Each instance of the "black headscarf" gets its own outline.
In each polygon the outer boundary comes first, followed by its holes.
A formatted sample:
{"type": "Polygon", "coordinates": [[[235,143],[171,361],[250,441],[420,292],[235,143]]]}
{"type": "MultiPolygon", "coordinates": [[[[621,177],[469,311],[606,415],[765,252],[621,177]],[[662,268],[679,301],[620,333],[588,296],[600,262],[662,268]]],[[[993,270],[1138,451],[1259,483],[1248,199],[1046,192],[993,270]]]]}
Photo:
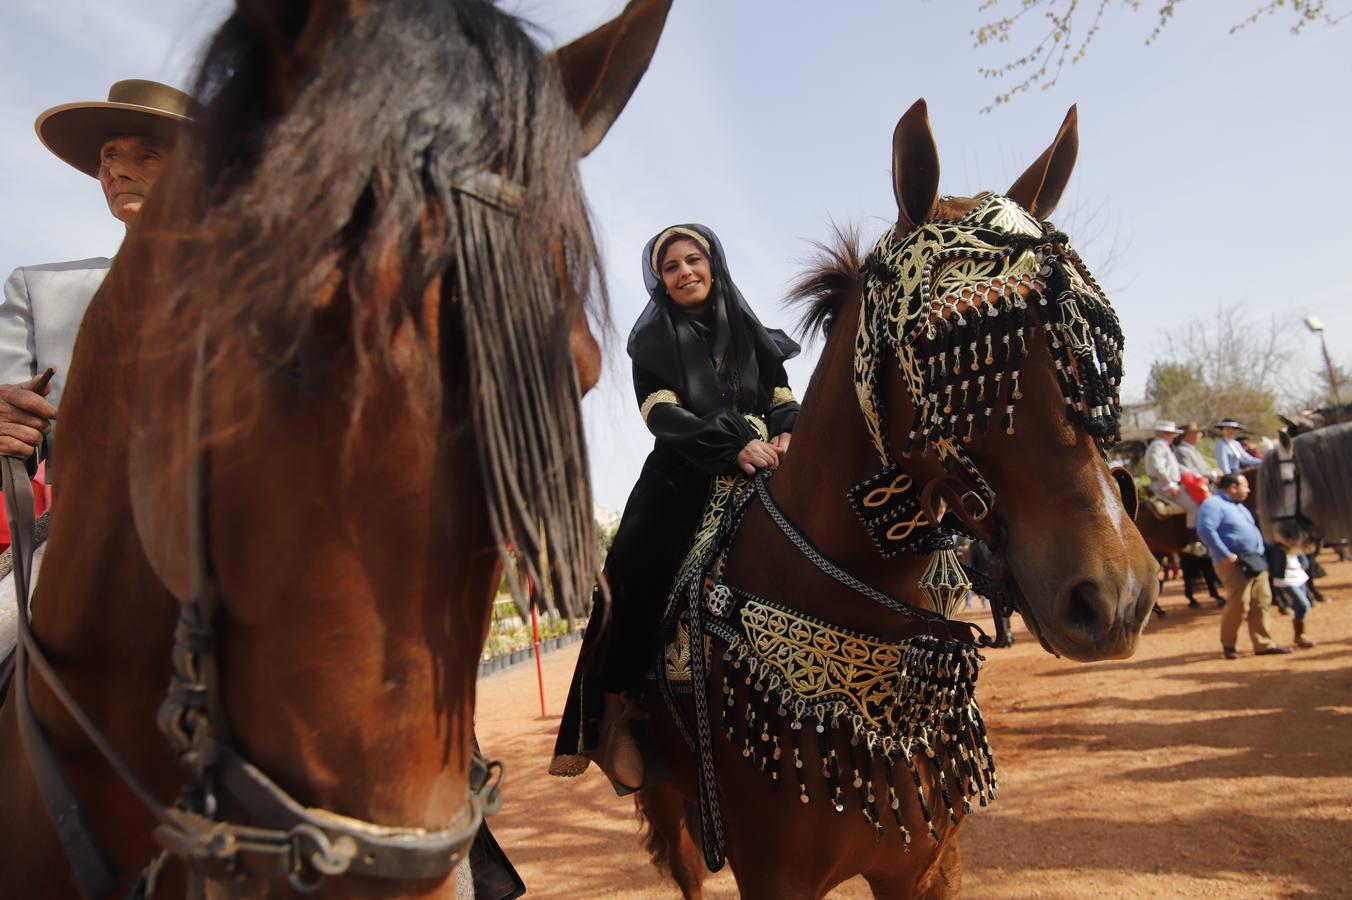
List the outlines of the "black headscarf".
{"type": "Polygon", "coordinates": [[[644,246],[642,265],[649,301],[630,334],[627,349],[635,364],[671,386],[680,395],[682,406],[699,416],[733,404],[742,412],[764,413],[775,385],[762,383],[762,373],[777,373],[785,360],[795,357],[801,348],[781,330],[764,328],[730,276],[721,242],[711,229],[696,223],[664,229],[644,246]],[[653,258],[659,240],[669,239],[673,230],[697,233],[709,255],[712,283],[706,312],[698,316],[684,312],[668,295],[653,258]]]}

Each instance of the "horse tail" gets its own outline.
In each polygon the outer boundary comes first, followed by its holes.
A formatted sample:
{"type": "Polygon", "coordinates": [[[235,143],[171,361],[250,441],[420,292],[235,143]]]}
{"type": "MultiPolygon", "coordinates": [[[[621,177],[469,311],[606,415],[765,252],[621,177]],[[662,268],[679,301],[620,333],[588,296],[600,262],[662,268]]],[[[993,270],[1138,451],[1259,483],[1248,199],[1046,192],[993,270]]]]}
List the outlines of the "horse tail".
{"type": "Polygon", "coordinates": [[[684,799],[669,783],[639,790],[635,798],[636,817],[641,829],[641,844],[658,871],[671,876],[678,884],[685,898],[698,898],[702,896],[702,884],[705,874],[702,853],[686,822],[686,808],[684,799]]]}
{"type": "Polygon", "coordinates": [[[671,874],[671,860],[672,842],[664,832],[664,810],[653,808],[661,804],[656,795],[659,790],[650,788],[638,791],[635,795],[635,817],[640,829],[640,842],[655,868],[665,874],[671,874]]]}

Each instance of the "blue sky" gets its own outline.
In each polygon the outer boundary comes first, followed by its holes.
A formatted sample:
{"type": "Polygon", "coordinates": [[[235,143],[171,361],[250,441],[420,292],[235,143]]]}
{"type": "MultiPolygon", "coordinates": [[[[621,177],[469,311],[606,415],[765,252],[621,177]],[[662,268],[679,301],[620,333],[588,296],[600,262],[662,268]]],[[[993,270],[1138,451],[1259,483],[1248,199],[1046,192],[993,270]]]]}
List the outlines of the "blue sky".
{"type": "MultiPolygon", "coordinates": [[[[928,100],[947,193],[1004,190],[1050,141],[1071,102],[1079,104],[1081,147],[1075,178],[1054,219],[1064,227],[1112,296],[1127,334],[1127,399],[1137,399],[1168,332],[1233,303],[1264,324],[1272,315],[1294,326],[1292,373],[1303,376],[1319,365],[1318,342],[1298,325],[1306,312],[1322,315],[1335,360],[1352,366],[1352,117],[1347,113],[1352,77],[1352,21],[1292,36],[1284,17],[1272,17],[1231,36],[1227,29],[1259,0],[1201,0],[1179,4],[1173,21],[1153,45],[1144,45],[1155,21],[1149,0],[1137,14],[1114,4],[1086,60],[1065,70],[1052,90],[1035,90],[987,115],[980,112],[999,87],[977,70],[1003,62],[1021,45],[974,50],[969,32],[981,18],[978,0],[855,0],[832,4],[759,0],[677,0],[649,74],[604,144],[582,165],[583,177],[607,262],[614,321],[602,386],[585,401],[597,501],[619,510],[652,442],[636,412],[623,339],[645,302],[638,256],[648,237],[675,221],[700,221],[717,230],[726,245],[732,275],[766,322],[789,326],[779,303],[814,241],[828,237],[831,221],[859,223],[869,243],[895,215],[889,176],[891,133],[900,114],[920,95],[928,100]]],[[[188,0],[8,0],[5,16],[8,50],[0,60],[0,192],[9,213],[0,233],[0,268],[115,253],[121,234],[94,182],[48,155],[33,133],[39,111],[63,101],[103,98],[112,80],[144,76],[183,85],[195,53],[229,4],[188,0]]],[[[505,5],[537,23],[546,46],[569,40],[621,9],[619,0],[514,0],[505,5]]],[[[789,367],[794,386],[803,390],[817,355],[812,347],[789,367]]]]}

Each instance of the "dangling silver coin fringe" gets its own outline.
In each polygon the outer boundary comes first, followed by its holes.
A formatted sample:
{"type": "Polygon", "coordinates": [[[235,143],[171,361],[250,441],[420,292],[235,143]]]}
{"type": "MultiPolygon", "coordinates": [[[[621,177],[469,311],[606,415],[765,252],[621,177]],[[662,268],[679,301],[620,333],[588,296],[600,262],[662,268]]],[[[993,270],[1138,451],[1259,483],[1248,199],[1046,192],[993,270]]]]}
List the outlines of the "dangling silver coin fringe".
{"type": "Polygon", "coordinates": [[[888,831],[878,809],[886,805],[905,845],[910,843],[897,786],[911,784],[931,840],[938,842],[933,816],[946,816],[953,824],[976,803],[986,807],[998,791],[994,761],[974,689],[983,658],[974,647],[923,635],[895,643],[845,630],[732,588],[739,601],[735,620],[706,623],[708,630],[727,644],[720,706],[722,731],[730,743],[772,780],[774,787],[791,778],[803,804],[822,797],[839,813],[857,807],[881,837],[888,831]],[[803,751],[815,743],[820,769],[810,771],[803,751]],[[930,770],[938,797],[927,796],[922,769],[930,770]]]}

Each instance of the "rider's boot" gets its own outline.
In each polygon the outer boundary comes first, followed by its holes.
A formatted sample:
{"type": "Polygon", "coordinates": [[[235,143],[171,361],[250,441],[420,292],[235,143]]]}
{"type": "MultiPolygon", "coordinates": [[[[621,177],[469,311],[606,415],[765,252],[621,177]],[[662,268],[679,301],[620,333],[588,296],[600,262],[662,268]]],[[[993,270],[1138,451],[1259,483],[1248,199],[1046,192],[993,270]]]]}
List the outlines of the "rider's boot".
{"type": "Polygon", "coordinates": [[[617,693],[605,693],[604,699],[605,704],[599,730],[599,746],[596,761],[620,794],[627,794],[641,787],[643,783],[643,763],[641,754],[630,724],[636,711],[634,702],[617,693]]]}

